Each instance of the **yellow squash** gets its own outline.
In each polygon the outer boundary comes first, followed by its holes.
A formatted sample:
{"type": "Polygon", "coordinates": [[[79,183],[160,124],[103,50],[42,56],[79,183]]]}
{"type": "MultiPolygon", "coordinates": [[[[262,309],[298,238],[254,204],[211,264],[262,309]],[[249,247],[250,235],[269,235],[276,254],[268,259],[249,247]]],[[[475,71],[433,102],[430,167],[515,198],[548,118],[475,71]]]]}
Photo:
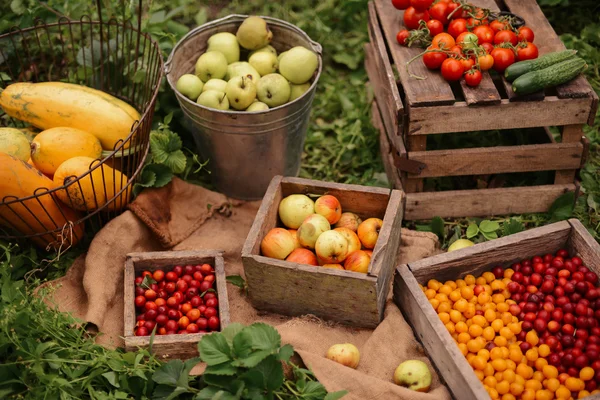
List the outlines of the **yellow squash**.
{"type": "MultiPolygon", "coordinates": [[[[60,200],[73,209],[85,211],[92,211],[102,207],[108,202],[115,197],[118,192],[126,185],[128,180],[127,176],[107,165],[103,165],[83,177],[77,182],[70,185],[65,189],[55,192],[60,200]]],[[[59,166],[54,175],[54,183],[55,187],[66,185],[98,164],[100,162],[93,158],[87,157],[75,157],[66,161],[59,166]]],[[[126,190],[105,209],[111,211],[121,210],[128,202],[128,194],[126,190]]]]}
{"type": "Polygon", "coordinates": [[[9,116],[29,123],[41,129],[46,129],[58,127],[71,127],[86,131],[97,137],[105,150],[112,150],[117,142],[124,139],[128,136],[135,121],[140,119],[140,115],[136,109],[119,99],[101,91],[79,85],[59,82],[44,82],[40,83],[17,83],[7,86],[0,94],[0,106],[9,116]]]}
{"type": "Polygon", "coordinates": [[[89,133],[78,129],[65,127],[60,127],[56,128],[51,128],[41,132],[33,140],[31,146],[31,159],[38,170],[49,176],[53,176],[59,165],[71,158],[82,156],[90,157],[96,159],[101,157],[102,151],[102,147],[99,140],[93,135],[89,133]]]}
{"type": "Polygon", "coordinates": [[[0,152],[11,155],[23,161],[27,161],[29,158],[30,148],[30,144],[25,134],[18,129],[6,127],[0,127],[0,152]]]}
{"type": "Polygon", "coordinates": [[[79,220],[81,216],[76,212],[64,206],[50,194],[46,194],[39,197],[9,204],[3,202],[8,202],[16,198],[24,198],[33,195],[38,188],[52,189],[52,181],[28,164],[7,154],[0,153],[0,224],[14,229],[25,235],[41,233],[58,228],[62,228],[59,232],[37,236],[32,238],[35,243],[43,247],[50,243],[56,249],[62,246],[74,245],[83,237],[84,229],[83,222],[76,225],[69,224],[79,220]]]}

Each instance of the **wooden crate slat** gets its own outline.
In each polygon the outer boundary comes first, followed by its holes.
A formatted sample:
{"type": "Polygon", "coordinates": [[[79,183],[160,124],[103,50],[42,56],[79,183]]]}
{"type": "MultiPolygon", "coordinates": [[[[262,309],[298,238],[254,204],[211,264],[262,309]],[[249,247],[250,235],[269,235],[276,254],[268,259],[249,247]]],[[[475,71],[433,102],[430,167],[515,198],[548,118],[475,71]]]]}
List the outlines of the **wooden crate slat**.
{"type": "MultiPolygon", "coordinates": [[[[564,45],[552,27],[535,0],[503,0],[509,10],[514,13],[521,16],[525,19],[527,25],[533,29],[535,35],[534,42],[538,48],[540,55],[565,49],[564,45]]],[[[557,94],[559,98],[579,98],[591,96],[594,92],[591,86],[584,77],[581,76],[570,82],[556,87],[557,94]]]]}
{"type": "MultiPolygon", "coordinates": [[[[379,130],[380,134],[379,136],[380,140],[380,151],[382,158],[384,161],[383,163],[386,174],[391,183],[394,188],[402,190],[403,188],[401,176],[394,164],[394,157],[392,152],[397,151],[390,146],[390,142],[386,134],[376,102],[374,101],[372,105],[372,120],[373,126],[379,130]]],[[[405,148],[403,157],[406,158],[406,151],[405,148]]],[[[402,158],[402,155],[398,156],[402,158]]]]}
{"type": "Polygon", "coordinates": [[[512,88],[512,83],[507,81],[502,75],[501,81],[510,102],[519,102],[540,101],[545,98],[545,94],[544,89],[530,94],[524,95],[516,95],[512,88]]]}
{"type": "Polygon", "coordinates": [[[425,163],[427,167],[418,175],[408,175],[408,177],[433,177],[490,174],[499,173],[562,170],[566,170],[579,168],[583,151],[583,143],[559,143],[557,144],[543,144],[461,149],[414,152],[409,153],[409,159],[425,163]]]}
{"type": "Polygon", "coordinates": [[[406,62],[423,51],[418,48],[409,48],[398,44],[395,38],[398,31],[404,28],[403,15],[403,11],[395,9],[390,0],[375,0],[375,4],[377,12],[386,41],[399,74],[402,85],[405,93],[408,106],[418,106],[438,104],[454,104],[455,98],[449,85],[439,73],[433,73],[427,69],[421,60],[417,60],[410,65],[410,70],[413,74],[427,77],[427,79],[421,80],[410,77],[405,67],[406,62]]]}
{"type": "Polygon", "coordinates": [[[387,51],[385,40],[382,35],[374,3],[370,2],[368,5],[369,11],[369,17],[368,30],[370,41],[368,45],[371,49],[366,51],[366,58],[365,63],[370,82],[374,85],[375,97],[379,99],[379,103],[382,108],[382,117],[393,144],[395,137],[403,135],[403,127],[402,129],[404,109],[390,61],[387,51]]]}
{"type": "Polygon", "coordinates": [[[492,108],[483,106],[468,106],[466,102],[457,102],[452,105],[429,107],[413,107],[410,112],[411,118],[408,135],[416,135],[435,134],[470,131],[475,127],[480,130],[528,128],[546,126],[557,126],[587,123],[592,102],[592,98],[559,99],[555,96],[547,96],[543,101],[522,103],[518,102],[511,102],[507,99],[502,99],[501,104],[492,108]]]}
{"type": "Polygon", "coordinates": [[[557,184],[526,187],[483,189],[414,193],[406,193],[406,204],[404,216],[405,220],[429,220],[436,216],[443,217],[486,216],[516,214],[535,212],[546,212],[554,201],[561,195],[570,191],[576,191],[576,184],[555,185],[557,184]]]}
{"type": "Polygon", "coordinates": [[[460,85],[466,102],[469,106],[474,105],[493,105],[500,104],[501,100],[501,97],[491,77],[487,71],[482,71],[482,82],[476,87],[470,87],[465,83],[464,79],[460,79],[460,85]]]}
{"type": "Polygon", "coordinates": [[[418,339],[423,345],[430,356],[435,359],[435,366],[442,377],[452,377],[452,379],[445,378],[445,382],[454,394],[454,398],[462,400],[481,400],[490,398],[484,387],[473,372],[469,364],[450,335],[423,293],[407,265],[402,265],[397,268],[397,272],[395,276],[393,290],[394,300],[399,306],[418,339]]]}
{"type": "Polygon", "coordinates": [[[569,247],[572,254],[576,254],[581,257],[585,265],[598,275],[600,275],[600,245],[589,233],[579,220],[575,219],[569,219],[568,222],[571,225],[572,229],[571,235],[569,239],[569,247]]]}

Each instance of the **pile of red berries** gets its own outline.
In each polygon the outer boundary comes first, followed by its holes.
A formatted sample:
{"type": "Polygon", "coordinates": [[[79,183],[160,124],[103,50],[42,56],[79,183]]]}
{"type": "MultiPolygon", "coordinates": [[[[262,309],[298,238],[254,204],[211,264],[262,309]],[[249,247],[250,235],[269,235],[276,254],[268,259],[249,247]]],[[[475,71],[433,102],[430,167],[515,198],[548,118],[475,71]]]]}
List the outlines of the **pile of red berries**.
{"type": "Polygon", "coordinates": [[[166,272],[160,268],[153,272],[145,271],[135,278],[135,305],[137,313],[136,336],[149,336],[155,328],[157,335],[193,333],[203,333],[220,330],[217,295],[213,287],[215,283],[215,273],[213,268],[210,264],[195,265],[174,266],[171,271],[166,272]]]}
{"type": "MultiPolygon", "coordinates": [[[[542,257],[537,256],[511,266],[514,271],[507,288],[511,293],[511,299],[517,303],[511,312],[523,321],[521,325],[522,330],[517,336],[521,342],[521,348],[525,352],[530,345],[525,340],[526,333],[534,329],[539,336],[541,344],[547,344],[552,352],[548,358],[548,363],[558,368],[559,373],[566,373],[571,376],[577,376],[584,367],[591,367],[595,373],[593,379],[587,380],[585,389],[591,392],[600,386],[600,290],[597,286],[599,277],[584,265],[579,257],[569,258],[567,250],[559,250],[555,256],[548,254],[542,257]]],[[[498,276],[504,272],[499,267],[491,272],[498,276]]]]}

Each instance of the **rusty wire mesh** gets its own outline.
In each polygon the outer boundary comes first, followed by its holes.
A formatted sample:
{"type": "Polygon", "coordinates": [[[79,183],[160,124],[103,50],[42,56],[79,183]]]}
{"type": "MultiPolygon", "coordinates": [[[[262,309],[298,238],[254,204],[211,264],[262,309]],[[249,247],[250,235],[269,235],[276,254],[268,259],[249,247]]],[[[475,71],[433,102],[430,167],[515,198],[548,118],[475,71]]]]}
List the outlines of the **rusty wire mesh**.
{"type": "MultiPolygon", "coordinates": [[[[14,28],[8,33],[0,36],[0,89],[14,82],[35,82],[58,81],[79,84],[101,90],[127,102],[140,112],[142,118],[134,123],[128,136],[116,143],[112,151],[103,153],[101,158],[91,163],[89,171],[79,176],[72,176],[64,180],[65,184],[59,187],[40,187],[29,196],[20,198],[0,193],[0,239],[12,239],[26,236],[42,246],[63,247],[80,240],[86,226],[87,231],[96,231],[108,221],[121,213],[132,197],[133,186],[138,178],[149,150],[149,137],[156,98],[163,75],[163,62],[160,50],[156,42],[129,22],[120,22],[114,19],[93,21],[88,16],[77,20],[62,18],[55,23],[36,22],[35,26],[23,29],[14,28]],[[72,217],[73,213],[62,204],[56,196],[57,192],[75,185],[81,190],[83,182],[91,182],[94,194],[93,207],[89,207],[72,217]],[[101,188],[95,187],[97,179],[91,180],[91,173],[97,170],[96,174],[101,175],[101,188]],[[111,176],[106,176],[105,165],[114,168],[111,176]],[[106,202],[98,200],[97,194],[104,195],[106,202]],[[129,179],[117,176],[116,169],[129,179]]],[[[0,108],[0,126],[27,127],[24,123],[8,116],[0,108]]]]}

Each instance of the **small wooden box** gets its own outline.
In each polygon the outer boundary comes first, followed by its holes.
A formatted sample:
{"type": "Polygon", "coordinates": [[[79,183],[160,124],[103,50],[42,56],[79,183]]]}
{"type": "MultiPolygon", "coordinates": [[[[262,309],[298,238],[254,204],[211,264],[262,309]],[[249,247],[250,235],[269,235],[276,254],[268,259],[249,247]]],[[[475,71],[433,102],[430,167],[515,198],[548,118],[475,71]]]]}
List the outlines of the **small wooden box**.
{"type": "Polygon", "coordinates": [[[268,188],[242,251],[243,264],[249,288],[249,296],[255,308],[292,316],[309,314],[346,324],[364,327],[376,327],[382,319],[386,300],[389,291],[399,244],[403,205],[403,193],[397,190],[332,183],[295,178],[275,176],[268,188]],[[281,200],[291,194],[333,195],[341,202],[343,212],[354,212],[364,219],[371,217],[381,218],[383,223],[367,274],[309,266],[260,256],[260,243],[268,231],[277,226],[282,226],[278,217],[278,207],[281,200]]]}
{"type": "MultiPolygon", "coordinates": [[[[214,250],[203,250],[199,251],[172,251],[131,253],[127,255],[124,274],[124,331],[125,347],[127,351],[133,351],[140,347],[148,347],[150,343],[150,336],[133,336],[136,322],[136,313],[134,301],[135,297],[135,277],[136,273],[144,270],[153,271],[157,269],[163,269],[167,272],[177,265],[194,265],[207,263],[213,266],[215,270],[216,286],[220,324],[222,329],[228,325],[230,320],[224,264],[222,252],[214,250]]],[[[162,359],[186,359],[198,356],[197,344],[205,333],[194,333],[196,334],[166,335],[155,335],[152,347],[153,353],[162,359]]]]}
{"type": "MultiPolygon", "coordinates": [[[[394,300],[415,332],[416,336],[423,344],[427,352],[456,399],[465,400],[481,400],[490,398],[483,386],[474,373],[471,367],[422,291],[418,284],[424,285],[432,278],[440,281],[453,280],[472,274],[478,276],[498,265],[507,267],[515,262],[535,256],[555,252],[562,248],[566,248],[571,256],[579,256],[588,268],[600,275],[600,246],[577,219],[571,219],[505,237],[453,252],[442,254],[398,267],[394,285],[394,300]]],[[[600,395],[587,398],[600,399],[600,395]]]]}

